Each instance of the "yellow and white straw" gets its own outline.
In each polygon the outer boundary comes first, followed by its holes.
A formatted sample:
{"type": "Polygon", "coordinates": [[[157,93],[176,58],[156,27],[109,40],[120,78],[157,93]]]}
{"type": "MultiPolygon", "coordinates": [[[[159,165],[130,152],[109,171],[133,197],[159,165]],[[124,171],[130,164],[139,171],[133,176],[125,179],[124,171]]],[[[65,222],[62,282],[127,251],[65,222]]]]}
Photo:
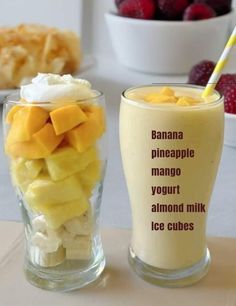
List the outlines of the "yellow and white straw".
{"type": "Polygon", "coordinates": [[[212,94],[218,82],[222,72],[229,59],[230,53],[234,45],[235,47],[236,43],[236,27],[235,27],[231,36],[217,64],[214,70],[204,91],[203,92],[202,96],[205,97],[206,97],[212,94]]]}

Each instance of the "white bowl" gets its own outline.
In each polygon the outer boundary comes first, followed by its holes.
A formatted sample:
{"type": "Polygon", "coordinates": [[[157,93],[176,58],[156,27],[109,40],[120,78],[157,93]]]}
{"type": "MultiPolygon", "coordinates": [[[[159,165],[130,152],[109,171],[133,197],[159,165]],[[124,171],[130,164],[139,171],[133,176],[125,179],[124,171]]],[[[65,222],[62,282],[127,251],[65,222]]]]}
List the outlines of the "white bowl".
{"type": "Polygon", "coordinates": [[[224,144],[232,147],[236,147],[236,115],[232,114],[225,113],[225,131],[224,140],[224,144]]]}
{"type": "Polygon", "coordinates": [[[145,20],[123,17],[113,13],[106,13],[106,19],[110,35],[113,48],[119,61],[124,65],[132,69],[148,73],[165,74],[183,74],[188,73],[193,65],[204,59],[217,61],[225,45],[229,33],[233,12],[219,17],[206,20],[185,22],[181,21],[169,21],[145,20]]]}

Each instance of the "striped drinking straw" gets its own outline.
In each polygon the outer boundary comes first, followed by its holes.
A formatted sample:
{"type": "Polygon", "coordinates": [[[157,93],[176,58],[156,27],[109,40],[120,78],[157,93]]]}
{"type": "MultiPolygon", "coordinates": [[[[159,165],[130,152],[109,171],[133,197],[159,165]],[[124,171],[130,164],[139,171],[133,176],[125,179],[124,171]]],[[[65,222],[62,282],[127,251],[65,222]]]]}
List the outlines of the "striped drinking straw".
{"type": "Polygon", "coordinates": [[[212,94],[218,82],[222,72],[225,66],[228,61],[230,53],[234,45],[236,45],[236,27],[235,27],[231,36],[215,68],[213,72],[205,89],[202,94],[202,97],[206,97],[212,94]]]}

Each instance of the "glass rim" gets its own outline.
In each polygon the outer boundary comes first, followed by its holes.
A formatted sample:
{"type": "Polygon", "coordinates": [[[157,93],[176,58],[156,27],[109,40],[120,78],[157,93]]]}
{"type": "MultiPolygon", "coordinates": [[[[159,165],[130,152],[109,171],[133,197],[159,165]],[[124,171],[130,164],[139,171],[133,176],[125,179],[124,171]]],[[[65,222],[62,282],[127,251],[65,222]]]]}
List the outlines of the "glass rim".
{"type": "MultiPolygon", "coordinates": [[[[43,102],[25,102],[20,101],[20,91],[19,89],[14,92],[6,96],[3,101],[4,104],[9,104],[25,106],[30,106],[28,105],[35,106],[48,106],[60,104],[62,102],[51,102],[47,101],[43,102]]],[[[81,99],[74,101],[66,102],[69,103],[74,103],[83,104],[87,102],[96,100],[101,98],[104,97],[104,93],[102,91],[96,90],[92,90],[93,93],[96,93],[96,96],[88,98],[82,99],[81,99]]]]}
{"type": "MultiPolygon", "coordinates": [[[[127,92],[132,90],[150,87],[181,87],[185,88],[202,90],[202,91],[206,88],[203,86],[189,84],[171,83],[151,83],[153,84],[148,84],[135,86],[128,88],[123,91],[121,96],[125,99],[127,104],[128,103],[139,107],[142,107],[154,109],[163,109],[167,110],[167,109],[164,104],[159,103],[157,104],[152,104],[140,101],[130,98],[126,97],[127,92]]],[[[223,100],[223,96],[221,93],[214,89],[214,93],[217,95],[217,99],[213,101],[205,103],[201,103],[197,105],[192,105],[184,106],[184,109],[194,109],[203,107],[207,107],[219,104],[224,101],[223,100]]],[[[176,108],[176,104],[174,104],[167,108],[170,110],[173,108],[176,108]]]]}

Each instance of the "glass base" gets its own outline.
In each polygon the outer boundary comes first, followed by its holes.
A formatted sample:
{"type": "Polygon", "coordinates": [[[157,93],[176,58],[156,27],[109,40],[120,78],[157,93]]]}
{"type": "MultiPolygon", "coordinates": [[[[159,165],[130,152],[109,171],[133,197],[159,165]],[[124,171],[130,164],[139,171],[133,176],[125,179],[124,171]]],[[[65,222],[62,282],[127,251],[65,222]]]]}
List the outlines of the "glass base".
{"type": "Polygon", "coordinates": [[[25,274],[28,281],[33,285],[40,288],[52,291],[58,291],[62,292],[69,291],[81,288],[89,284],[94,281],[100,276],[103,271],[105,267],[105,258],[103,255],[100,259],[95,261],[93,265],[91,265],[86,269],[80,270],[82,271],[67,272],[55,274],[46,269],[36,267],[27,259],[26,259],[24,267],[25,274]]]}
{"type": "Polygon", "coordinates": [[[210,253],[208,249],[206,249],[205,255],[199,262],[192,266],[184,269],[172,270],[164,269],[160,269],[149,265],[144,263],[143,261],[138,258],[134,252],[131,247],[129,248],[128,259],[129,263],[134,272],[147,282],[163,287],[173,287],[171,288],[179,287],[183,287],[191,285],[197,282],[204,277],[207,273],[209,269],[210,261],[210,253]]]}

